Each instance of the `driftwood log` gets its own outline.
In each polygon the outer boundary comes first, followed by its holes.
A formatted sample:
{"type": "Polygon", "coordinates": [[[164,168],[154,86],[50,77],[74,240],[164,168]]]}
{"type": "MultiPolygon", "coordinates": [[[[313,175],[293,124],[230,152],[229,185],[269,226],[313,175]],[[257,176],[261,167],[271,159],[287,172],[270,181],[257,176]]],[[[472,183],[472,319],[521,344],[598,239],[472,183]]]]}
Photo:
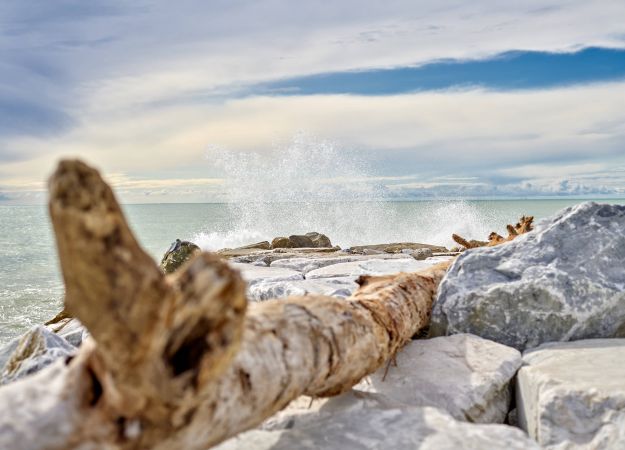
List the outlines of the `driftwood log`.
{"type": "Polygon", "coordinates": [[[300,395],[329,396],[344,392],[366,375],[380,368],[414,335],[428,325],[434,293],[449,264],[443,264],[418,273],[379,277],[360,277],[360,288],[347,300],[321,296],[296,297],[246,305],[244,281],[224,261],[210,254],[201,254],[172,275],[164,275],[136,241],[110,188],[95,170],[78,161],[62,161],[50,181],[50,210],[66,289],[65,308],[88,328],[93,338],[86,341],[73,359],[58,362],[37,374],[0,389],[0,449],[204,449],[255,426],[300,395]]]}
{"type": "Polygon", "coordinates": [[[518,236],[526,233],[532,230],[534,217],[532,216],[522,216],[515,225],[507,224],[508,237],[504,237],[495,232],[491,232],[488,237],[488,241],[468,240],[457,234],[452,234],[452,239],[466,249],[498,245],[513,240],[518,236]]]}

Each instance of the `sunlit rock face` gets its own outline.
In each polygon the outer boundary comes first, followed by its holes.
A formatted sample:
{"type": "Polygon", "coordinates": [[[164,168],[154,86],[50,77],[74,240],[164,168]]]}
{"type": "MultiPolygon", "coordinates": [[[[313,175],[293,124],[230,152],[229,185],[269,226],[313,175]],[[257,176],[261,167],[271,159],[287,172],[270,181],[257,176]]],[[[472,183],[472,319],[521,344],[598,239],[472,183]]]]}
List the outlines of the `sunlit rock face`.
{"type": "Polygon", "coordinates": [[[534,231],[503,245],[466,251],[454,263],[440,287],[433,311],[431,332],[432,336],[460,333],[472,333],[522,350],[534,347],[544,342],[625,336],[625,206],[589,203],[565,209],[553,217],[540,222],[534,231]]]}
{"type": "Polygon", "coordinates": [[[625,339],[593,339],[573,342],[545,344],[524,354],[522,367],[517,377],[517,404],[520,425],[545,448],[580,450],[620,449],[625,448],[625,367],[625,339]]]}

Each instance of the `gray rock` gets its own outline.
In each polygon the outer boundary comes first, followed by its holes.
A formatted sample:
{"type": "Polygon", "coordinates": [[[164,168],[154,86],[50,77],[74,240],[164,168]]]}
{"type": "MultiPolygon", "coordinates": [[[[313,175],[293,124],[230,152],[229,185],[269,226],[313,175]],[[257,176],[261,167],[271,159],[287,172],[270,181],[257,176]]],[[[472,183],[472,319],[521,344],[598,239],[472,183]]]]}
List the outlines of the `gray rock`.
{"type": "Polygon", "coordinates": [[[331,265],[310,271],[306,274],[306,278],[310,279],[334,277],[357,277],[361,275],[381,275],[392,274],[402,272],[413,272],[422,270],[441,261],[436,259],[421,261],[417,261],[410,257],[396,259],[369,259],[362,261],[356,261],[331,265]]]}
{"type": "Polygon", "coordinates": [[[592,450],[625,448],[625,358],[625,339],[597,339],[563,343],[546,344],[523,354],[523,366],[519,372],[517,382],[517,400],[519,424],[544,447],[554,449],[583,449],[592,450]]]}
{"type": "Polygon", "coordinates": [[[302,257],[281,259],[271,262],[270,267],[275,267],[286,268],[298,271],[304,274],[319,268],[341,263],[359,261],[365,261],[373,259],[406,259],[405,255],[399,255],[382,253],[377,255],[368,256],[362,255],[345,255],[337,257],[333,256],[327,257],[302,257]]]}
{"type": "Polygon", "coordinates": [[[364,255],[383,255],[387,253],[381,250],[372,249],[368,248],[364,248],[361,253],[364,255]]]}
{"type": "Polygon", "coordinates": [[[53,324],[46,326],[53,332],[63,338],[72,345],[76,347],[79,347],[89,334],[87,330],[77,318],[67,318],[53,324]]]}
{"type": "Polygon", "coordinates": [[[326,418],[338,413],[347,411],[355,413],[370,409],[393,409],[406,407],[379,394],[357,391],[352,389],[341,395],[323,398],[313,398],[306,396],[300,396],[288,404],[286,408],[280,411],[263,423],[259,428],[265,430],[280,430],[304,427],[312,421],[316,421],[322,418],[326,418]]]}
{"type": "Polygon", "coordinates": [[[396,366],[381,369],[354,386],[354,390],[380,394],[400,404],[411,406],[431,406],[445,410],[458,420],[466,420],[478,423],[504,423],[509,409],[511,393],[509,384],[521,364],[521,354],[515,349],[472,335],[461,334],[448,337],[411,341],[396,356],[396,366]]]}
{"type": "Polygon", "coordinates": [[[435,252],[448,252],[445,247],[421,243],[405,242],[403,243],[394,243],[378,244],[354,246],[349,249],[353,253],[361,253],[366,250],[371,250],[380,251],[388,253],[400,253],[402,250],[407,249],[414,250],[424,248],[428,248],[435,252]]]}
{"type": "Polygon", "coordinates": [[[251,285],[248,290],[248,298],[251,300],[263,301],[268,299],[302,295],[317,294],[343,298],[348,297],[358,286],[353,278],[344,278],[339,277],[335,278],[308,280],[276,281],[266,281],[262,280],[251,285]]]}
{"type": "Polygon", "coordinates": [[[251,286],[261,281],[268,282],[301,280],[304,278],[302,274],[292,270],[280,268],[256,266],[255,265],[239,263],[230,263],[230,266],[240,271],[244,280],[251,286]]]}
{"type": "Polygon", "coordinates": [[[305,235],[292,235],[288,237],[293,248],[314,248],[315,246],[313,240],[309,237],[305,235]]]}
{"type": "Polygon", "coordinates": [[[433,311],[431,331],[432,335],[444,335],[466,332],[482,336],[522,350],[550,341],[564,341],[592,338],[625,336],[625,206],[585,203],[574,207],[565,209],[550,219],[541,221],[533,231],[503,245],[469,250],[459,256],[442,282],[433,311]]]}
{"type": "Polygon", "coordinates": [[[303,248],[293,249],[279,248],[268,251],[263,251],[257,250],[247,254],[234,256],[232,252],[221,252],[220,254],[228,258],[231,262],[244,263],[268,266],[275,261],[284,259],[303,258],[326,258],[345,254],[337,252],[338,246],[331,248],[303,248]]]}
{"type": "Polygon", "coordinates": [[[272,240],[271,244],[271,248],[273,249],[282,248],[290,248],[294,247],[290,240],[286,237],[277,237],[272,240]]]}
{"type": "Polygon", "coordinates": [[[418,249],[410,251],[409,253],[414,259],[419,260],[424,260],[433,256],[433,253],[431,249],[423,248],[425,249],[418,249]]]}
{"type": "Polygon", "coordinates": [[[457,421],[443,412],[432,408],[406,407],[408,408],[372,408],[338,411],[329,415],[321,415],[289,429],[271,430],[255,430],[244,433],[219,445],[216,450],[282,450],[303,449],[350,450],[390,449],[399,450],[484,450],[539,450],[538,445],[527,437],[521,430],[504,425],[480,425],[457,421]]]}
{"type": "Polygon", "coordinates": [[[326,235],[316,232],[309,232],[311,233],[306,233],[305,237],[309,237],[312,241],[315,248],[328,248],[332,247],[331,241],[326,235]]]}
{"type": "Polygon", "coordinates": [[[268,241],[262,241],[260,242],[254,243],[239,247],[234,250],[243,250],[254,249],[265,250],[269,250],[272,248],[271,245],[268,241]]]}
{"type": "Polygon", "coordinates": [[[72,355],[76,348],[43,325],[39,325],[34,327],[21,337],[14,340],[0,351],[0,385],[9,383],[39,371],[58,359],[72,355]]]}

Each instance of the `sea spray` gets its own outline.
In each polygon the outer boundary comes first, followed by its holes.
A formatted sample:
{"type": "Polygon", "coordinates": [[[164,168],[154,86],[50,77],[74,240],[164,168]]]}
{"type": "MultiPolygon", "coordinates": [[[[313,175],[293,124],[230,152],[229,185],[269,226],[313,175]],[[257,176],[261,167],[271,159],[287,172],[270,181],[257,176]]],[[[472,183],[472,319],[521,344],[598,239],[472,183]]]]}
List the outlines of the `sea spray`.
{"type": "Polygon", "coordinates": [[[373,165],[356,151],[341,148],[335,143],[318,140],[300,133],[287,145],[278,145],[263,153],[211,150],[208,155],[211,164],[225,173],[224,192],[231,223],[227,232],[208,228],[200,231],[190,238],[204,249],[211,250],[228,247],[235,247],[277,237],[316,231],[328,235],[334,243],[343,247],[372,243],[412,241],[449,246],[454,245],[450,235],[454,232],[483,240],[500,220],[476,202],[435,200],[408,202],[391,201],[386,186],[380,183],[373,165]]]}
{"type": "Polygon", "coordinates": [[[300,133],[287,145],[277,146],[265,153],[237,153],[226,151],[210,152],[211,163],[225,171],[225,194],[228,208],[233,219],[232,228],[226,234],[207,230],[193,237],[203,248],[214,249],[220,245],[233,246],[242,244],[240,237],[245,237],[248,243],[254,240],[270,240],[274,237],[316,231],[327,234],[336,243],[344,246],[373,239],[376,231],[394,224],[394,210],[386,206],[384,191],[381,185],[371,181],[371,170],[366,161],[355,152],[341,149],[331,142],[317,140],[300,133]]]}

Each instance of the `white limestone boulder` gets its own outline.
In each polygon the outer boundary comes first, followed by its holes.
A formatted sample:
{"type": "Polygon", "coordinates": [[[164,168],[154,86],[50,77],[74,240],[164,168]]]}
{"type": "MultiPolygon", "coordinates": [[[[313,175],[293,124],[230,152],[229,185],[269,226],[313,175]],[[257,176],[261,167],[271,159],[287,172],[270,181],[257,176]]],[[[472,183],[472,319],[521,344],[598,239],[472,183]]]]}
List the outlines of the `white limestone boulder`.
{"type": "Polygon", "coordinates": [[[342,263],[364,261],[375,259],[407,259],[406,255],[390,254],[383,253],[379,255],[346,255],[334,257],[309,258],[305,257],[287,258],[274,261],[270,263],[270,267],[277,267],[295,270],[304,274],[304,275],[313,270],[328,266],[342,263]]]}
{"type": "Polygon", "coordinates": [[[519,425],[547,449],[590,450],[625,449],[625,339],[597,339],[573,342],[545,344],[524,354],[523,367],[519,370],[517,382],[517,402],[519,425]]]}
{"type": "Polygon", "coordinates": [[[336,277],[336,278],[305,280],[277,281],[266,281],[262,280],[248,287],[248,298],[251,300],[261,301],[276,298],[281,298],[291,296],[298,296],[314,294],[325,295],[340,298],[344,298],[349,297],[358,286],[353,278],[336,277]]]}
{"type": "Polygon", "coordinates": [[[538,445],[524,434],[520,429],[504,425],[485,424],[473,424],[457,421],[447,414],[437,409],[412,407],[398,408],[373,408],[346,409],[328,414],[312,413],[310,419],[294,425],[290,428],[270,430],[252,430],[229,440],[216,447],[217,450],[291,450],[295,449],[354,450],[379,450],[383,449],[406,450],[539,450],[538,445]]]}
{"type": "Polygon", "coordinates": [[[463,420],[480,423],[503,423],[509,410],[511,395],[510,382],[521,365],[521,354],[517,350],[473,335],[460,334],[453,336],[411,341],[396,355],[396,366],[391,365],[387,368],[382,368],[354,386],[354,390],[380,394],[398,404],[413,406],[432,406],[446,411],[458,420],[463,420]]]}
{"type": "Polygon", "coordinates": [[[551,218],[540,222],[534,231],[501,245],[468,250],[458,257],[441,283],[432,314],[431,335],[435,336],[459,333],[472,333],[523,350],[537,346],[545,342],[600,338],[625,337],[625,206],[592,203],[588,202],[562,211],[551,218]]]}
{"type": "Polygon", "coordinates": [[[408,255],[404,258],[396,259],[368,259],[364,261],[357,261],[335,264],[310,271],[306,275],[307,279],[325,278],[334,277],[357,277],[361,275],[385,275],[403,272],[414,272],[425,269],[444,260],[443,258],[430,258],[422,261],[418,261],[408,255]]]}

